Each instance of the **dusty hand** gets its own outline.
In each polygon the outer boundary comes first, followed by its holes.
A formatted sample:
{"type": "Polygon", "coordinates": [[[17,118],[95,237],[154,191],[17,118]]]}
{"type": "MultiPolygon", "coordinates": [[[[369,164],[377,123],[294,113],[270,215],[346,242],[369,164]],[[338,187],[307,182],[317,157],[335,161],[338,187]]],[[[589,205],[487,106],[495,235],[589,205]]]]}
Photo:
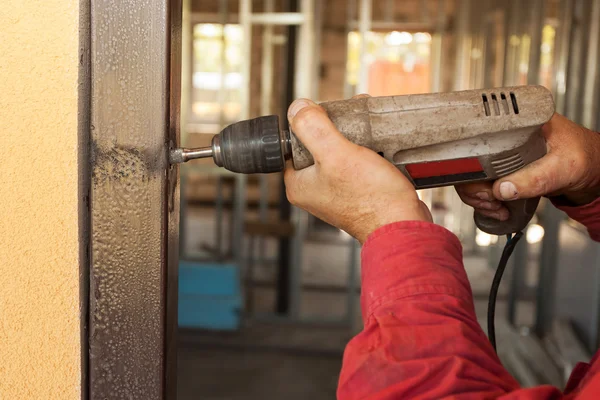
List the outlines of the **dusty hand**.
{"type": "Polygon", "coordinates": [[[345,231],[363,243],[370,233],[380,227],[393,222],[410,220],[431,221],[431,214],[425,205],[420,201],[412,184],[390,163],[373,151],[350,142],[337,130],[322,108],[309,100],[300,99],[292,104],[288,112],[288,116],[293,131],[311,153],[315,162],[313,166],[298,171],[288,168],[285,172],[285,180],[288,198],[292,204],[304,209],[324,221],[345,231]]]}
{"type": "Polygon", "coordinates": [[[582,205],[592,202],[600,196],[600,134],[593,132],[578,125],[558,113],[541,129],[547,141],[548,154],[520,171],[498,180],[494,184],[488,183],[468,184],[457,186],[457,191],[462,200],[476,209],[481,214],[501,220],[508,219],[509,213],[499,200],[505,201],[542,196],[563,196],[566,201],[574,205],[582,205]]]}

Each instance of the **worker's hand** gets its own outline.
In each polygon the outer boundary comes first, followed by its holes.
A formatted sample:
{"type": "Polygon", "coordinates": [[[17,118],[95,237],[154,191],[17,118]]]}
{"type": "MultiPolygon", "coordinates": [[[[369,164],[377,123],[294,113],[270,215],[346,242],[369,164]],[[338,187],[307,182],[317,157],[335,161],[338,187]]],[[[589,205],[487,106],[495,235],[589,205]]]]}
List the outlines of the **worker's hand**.
{"type": "Polygon", "coordinates": [[[488,183],[465,184],[456,187],[458,194],[465,203],[472,206],[481,214],[501,220],[508,219],[509,213],[499,200],[505,201],[542,196],[561,196],[571,205],[583,205],[591,202],[600,197],[600,135],[578,125],[558,113],[541,129],[547,141],[548,151],[547,155],[515,173],[498,180],[494,184],[488,183]]]}
{"type": "Polygon", "coordinates": [[[378,228],[393,222],[413,220],[432,222],[431,214],[425,205],[419,199],[413,186],[396,167],[373,151],[350,142],[338,131],[322,108],[310,100],[301,99],[294,102],[289,108],[288,116],[293,132],[311,153],[314,159],[314,165],[299,171],[287,168],[285,172],[285,180],[288,199],[293,204],[307,211],[328,223],[345,231],[363,243],[371,233],[378,228]]]}

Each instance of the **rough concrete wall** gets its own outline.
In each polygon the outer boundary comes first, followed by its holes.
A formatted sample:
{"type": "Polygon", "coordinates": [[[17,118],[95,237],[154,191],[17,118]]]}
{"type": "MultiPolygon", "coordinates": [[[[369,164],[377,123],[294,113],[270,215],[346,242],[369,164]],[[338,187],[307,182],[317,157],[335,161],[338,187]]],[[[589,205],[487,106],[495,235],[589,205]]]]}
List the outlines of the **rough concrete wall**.
{"type": "Polygon", "coordinates": [[[0,135],[0,399],[79,399],[81,395],[78,239],[78,165],[77,160],[79,1],[75,0],[4,0],[0,17],[1,34],[0,47],[0,105],[2,126],[0,135]]]}

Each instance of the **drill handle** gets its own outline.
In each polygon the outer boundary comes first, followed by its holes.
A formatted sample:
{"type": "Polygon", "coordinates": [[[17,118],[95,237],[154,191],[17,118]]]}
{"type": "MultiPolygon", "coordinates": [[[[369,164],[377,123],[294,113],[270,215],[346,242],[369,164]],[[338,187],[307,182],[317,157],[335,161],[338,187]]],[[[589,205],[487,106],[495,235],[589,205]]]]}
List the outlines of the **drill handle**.
{"type": "Polygon", "coordinates": [[[506,202],[504,204],[509,210],[510,216],[507,221],[500,221],[490,217],[485,216],[475,212],[474,218],[476,226],[481,230],[489,234],[498,235],[505,235],[519,232],[524,230],[533,217],[540,201],[540,197],[535,198],[524,199],[506,202]]]}

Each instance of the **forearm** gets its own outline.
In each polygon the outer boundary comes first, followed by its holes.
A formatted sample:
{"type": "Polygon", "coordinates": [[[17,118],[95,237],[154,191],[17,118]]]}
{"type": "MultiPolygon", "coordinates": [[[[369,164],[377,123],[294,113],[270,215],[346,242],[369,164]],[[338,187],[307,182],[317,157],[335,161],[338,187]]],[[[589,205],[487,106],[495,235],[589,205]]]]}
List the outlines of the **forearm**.
{"type": "Polygon", "coordinates": [[[378,399],[414,397],[441,398],[450,394],[469,393],[477,398],[484,396],[498,396],[518,388],[518,384],[502,366],[476,319],[470,287],[462,263],[462,249],[457,238],[441,227],[429,223],[405,222],[386,226],[373,234],[363,248],[362,295],[361,302],[365,327],[362,333],[352,340],[346,349],[338,394],[339,399],[357,399],[371,396],[378,399]]]}

